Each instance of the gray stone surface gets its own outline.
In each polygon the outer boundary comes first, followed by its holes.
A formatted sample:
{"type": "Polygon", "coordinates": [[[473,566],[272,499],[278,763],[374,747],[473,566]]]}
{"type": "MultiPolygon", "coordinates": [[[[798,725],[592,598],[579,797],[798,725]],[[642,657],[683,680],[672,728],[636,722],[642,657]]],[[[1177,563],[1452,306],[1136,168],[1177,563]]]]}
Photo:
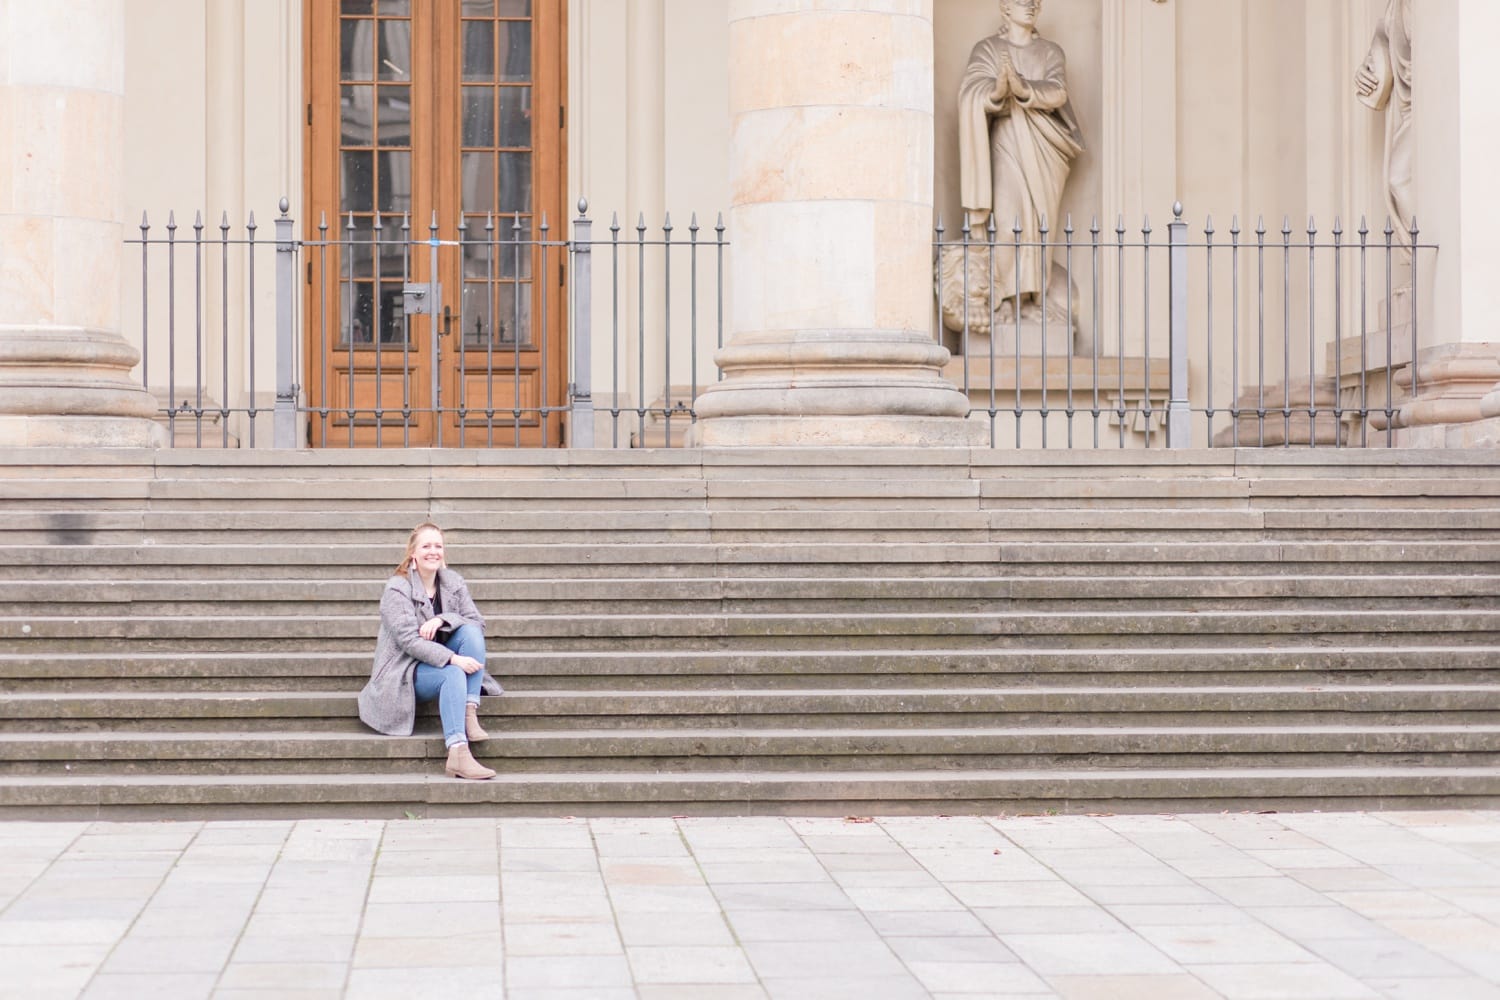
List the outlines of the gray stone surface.
{"type": "Polygon", "coordinates": [[[521,1000],[715,1000],[1024,997],[1070,1000],[1500,1000],[1500,812],[1448,811],[1413,813],[831,818],[607,818],[105,823],[0,822],[5,891],[0,897],[0,998],[201,998],[206,1000],[474,996],[521,1000]]]}
{"type": "MultiPolygon", "coordinates": [[[[1012,453],[962,449],[826,449],[523,453],[197,453],[0,449],[0,593],[9,608],[0,639],[0,809],[46,818],[192,817],[502,813],[852,813],[1415,807],[1500,802],[1496,592],[1500,592],[1496,460],[1493,452],[1268,454],[1200,451],[1012,453]],[[496,737],[484,750],[503,778],[483,786],[443,780],[432,715],[413,738],[379,738],[356,723],[352,696],[366,673],[374,600],[400,533],[426,515],[441,519],[495,625],[492,660],[511,694],[485,710],[496,737]]],[[[1325,870],[1320,859],[1227,858],[1175,845],[1156,866],[1067,875],[1113,902],[1188,902],[1195,875],[1264,879],[1272,866],[1316,892],[1380,892],[1396,874],[1433,896],[1464,890],[1467,865],[1435,855],[1410,872],[1325,870]]],[[[825,869],[839,890],[922,913],[922,878],[898,867],[850,865],[836,851],[825,869]]],[[[757,882],[768,865],[792,881],[790,861],[700,855],[707,880],[757,882]]],[[[539,856],[515,866],[566,872],[567,859],[539,856]]],[[[0,895],[25,874],[0,861],[0,895]]],[[[814,865],[797,877],[827,881],[814,865]]]]}

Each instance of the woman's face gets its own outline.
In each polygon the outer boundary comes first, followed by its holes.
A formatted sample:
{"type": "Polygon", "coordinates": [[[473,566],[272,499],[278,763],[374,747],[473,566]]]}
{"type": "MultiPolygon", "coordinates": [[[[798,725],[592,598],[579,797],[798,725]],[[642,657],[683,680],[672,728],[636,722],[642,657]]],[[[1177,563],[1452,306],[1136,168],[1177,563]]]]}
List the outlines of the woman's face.
{"type": "Polygon", "coordinates": [[[413,563],[424,573],[434,572],[445,565],[443,538],[439,531],[432,529],[426,529],[418,534],[413,550],[413,563]]]}

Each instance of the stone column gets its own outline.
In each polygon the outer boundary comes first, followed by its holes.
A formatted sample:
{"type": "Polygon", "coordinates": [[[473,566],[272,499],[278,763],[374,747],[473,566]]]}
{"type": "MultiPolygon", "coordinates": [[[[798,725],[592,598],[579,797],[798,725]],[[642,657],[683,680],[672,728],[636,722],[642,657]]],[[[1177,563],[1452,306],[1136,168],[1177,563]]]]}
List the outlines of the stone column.
{"type": "MultiPolygon", "coordinates": [[[[1412,4],[1413,68],[1413,123],[1416,141],[1416,214],[1422,241],[1436,243],[1440,251],[1420,254],[1417,279],[1418,353],[1415,366],[1416,392],[1395,414],[1398,444],[1432,447],[1500,442],[1500,432],[1490,431],[1491,442],[1474,435],[1482,429],[1461,426],[1486,417],[1483,401],[1500,376],[1500,338],[1495,331],[1500,309],[1500,246],[1494,231],[1500,220],[1500,187],[1495,182],[1495,164],[1500,157],[1500,101],[1493,83],[1494,46],[1500,38],[1500,5],[1490,0],[1421,0],[1412,4]]],[[[1410,367],[1397,378],[1404,389],[1412,385],[1410,367]]],[[[1500,414],[1500,399],[1491,408],[1500,414]]]]}
{"type": "Polygon", "coordinates": [[[960,446],[980,443],[984,428],[964,420],[969,403],[940,373],[949,356],[932,334],[933,64],[932,0],[824,0],[816,5],[770,0],[730,0],[731,239],[729,344],[716,356],[726,378],[698,397],[695,443],[705,446],[812,445],[960,446]]]}
{"type": "Polygon", "coordinates": [[[117,447],[158,445],[166,433],[154,421],[154,398],[128,377],[139,356],[120,336],[120,286],[123,257],[122,228],[124,31],[123,0],[71,0],[67,3],[0,0],[0,446],[95,445],[117,447]]]}

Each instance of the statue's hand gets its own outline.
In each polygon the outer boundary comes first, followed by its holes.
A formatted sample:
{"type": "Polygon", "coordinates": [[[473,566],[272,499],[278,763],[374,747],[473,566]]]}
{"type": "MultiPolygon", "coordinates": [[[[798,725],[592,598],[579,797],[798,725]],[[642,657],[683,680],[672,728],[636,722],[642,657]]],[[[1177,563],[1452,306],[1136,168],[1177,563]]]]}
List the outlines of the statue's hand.
{"type": "Polygon", "coordinates": [[[997,104],[1002,102],[1011,95],[1010,82],[1013,70],[1007,50],[1002,49],[1000,53],[1000,59],[995,78],[995,84],[991,94],[991,100],[997,104]]]}
{"type": "Polygon", "coordinates": [[[1013,64],[1007,62],[1006,69],[1008,76],[1008,89],[1011,95],[1020,101],[1029,101],[1033,95],[1033,88],[1015,68],[1013,64]]]}
{"type": "Polygon", "coordinates": [[[1373,94],[1379,86],[1379,81],[1369,66],[1365,63],[1357,72],[1355,76],[1356,91],[1359,96],[1367,97],[1373,94]]]}

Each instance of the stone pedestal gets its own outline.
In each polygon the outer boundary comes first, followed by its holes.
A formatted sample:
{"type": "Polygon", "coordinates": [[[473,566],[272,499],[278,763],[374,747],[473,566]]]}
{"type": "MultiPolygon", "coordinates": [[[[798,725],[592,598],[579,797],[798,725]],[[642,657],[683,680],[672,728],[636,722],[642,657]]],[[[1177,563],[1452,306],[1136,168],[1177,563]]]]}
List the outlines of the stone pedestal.
{"type": "Polygon", "coordinates": [[[1333,377],[1320,377],[1312,380],[1301,378],[1285,384],[1265,385],[1264,390],[1252,389],[1238,397],[1230,414],[1232,423],[1213,434],[1213,447],[1282,447],[1288,445],[1308,445],[1329,446],[1346,444],[1353,439],[1352,427],[1339,421],[1336,414],[1339,398],[1338,388],[1333,377]]]}
{"type": "Polygon", "coordinates": [[[1019,323],[1013,321],[995,324],[992,332],[978,333],[970,331],[965,345],[960,334],[955,353],[976,357],[1015,358],[1019,355],[1023,360],[1064,357],[1076,354],[1070,330],[1064,320],[1048,320],[1045,324],[1040,321],[1024,319],[1019,323]]]}
{"type": "Polygon", "coordinates": [[[138,354],[120,338],[120,272],[123,252],[120,197],[123,153],[123,0],[93,0],[83,5],[0,2],[0,171],[0,446],[153,446],[165,442],[165,431],[152,421],[156,406],[150,394],[128,377],[138,354]]]}
{"type": "Polygon", "coordinates": [[[967,422],[968,400],[940,374],[950,355],[931,334],[931,247],[933,171],[933,50],[930,0],[874,5],[858,0],[827,0],[816,5],[789,5],[781,0],[734,0],[730,7],[731,201],[731,341],[716,357],[725,378],[698,397],[694,443],[703,446],[808,445],[964,446],[980,443],[982,430],[967,422]]]}
{"type": "Polygon", "coordinates": [[[996,355],[1016,356],[1029,357],[1056,357],[1073,353],[1077,321],[1082,314],[1077,291],[1064,265],[1052,261],[1043,311],[1022,309],[1019,323],[1014,317],[1014,280],[993,272],[988,244],[944,248],[938,258],[936,282],[946,346],[955,353],[988,356],[992,337],[996,355]]]}

